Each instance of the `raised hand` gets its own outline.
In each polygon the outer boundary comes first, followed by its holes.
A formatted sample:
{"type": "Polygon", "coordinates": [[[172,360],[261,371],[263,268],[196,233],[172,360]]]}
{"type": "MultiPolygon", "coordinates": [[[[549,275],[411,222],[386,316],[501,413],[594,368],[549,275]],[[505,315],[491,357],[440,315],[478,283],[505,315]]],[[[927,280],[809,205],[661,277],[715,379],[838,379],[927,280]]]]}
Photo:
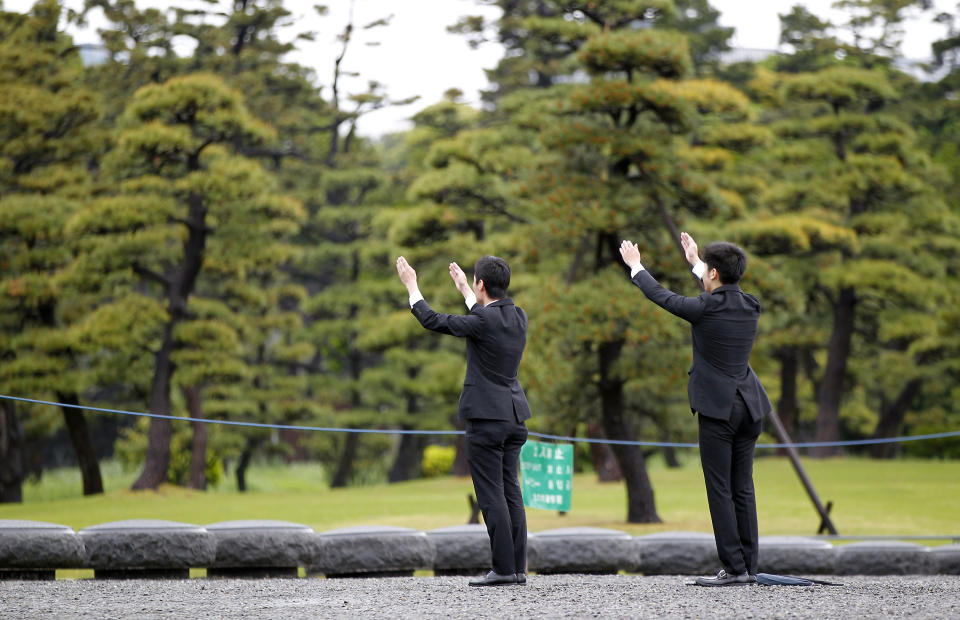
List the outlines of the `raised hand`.
{"type": "Polygon", "coordinates": [[[449,266],[449,273],[454,282],[457,289],[466,297],[472,290],[466,275],[456,262],[451,262],[449,266]]]}
{"type": "Polygon", "coordinates": [[[640,253],[637,245],[629,240],[623,240],[619,249],[623,262],[632,270],[642,266],[640,253]]]}
{"type": "Polygon", "coordinates": [[[695,266],[700,259],[698,253],[698,248],[696,243],[692,237],[686,232],[681,232],[680,237],[680,241],[684,251],[686,259],[691,266],[695,266]]]}
{"type": "Polygon", "coordinates": [[[400,280],[407,288],[409,292],[417,289],[417,275],[415,270],[411,267],[403,256],[397,257],[396,266],[400,280]]]}

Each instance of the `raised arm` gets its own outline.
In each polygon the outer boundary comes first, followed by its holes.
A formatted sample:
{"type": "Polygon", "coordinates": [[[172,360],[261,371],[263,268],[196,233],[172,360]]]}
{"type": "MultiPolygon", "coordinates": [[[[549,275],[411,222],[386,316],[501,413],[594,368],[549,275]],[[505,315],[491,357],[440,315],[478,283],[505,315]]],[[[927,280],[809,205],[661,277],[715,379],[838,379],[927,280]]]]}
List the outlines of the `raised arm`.
{"type": "MultiPolygon", "coordinates": [[[[461,287],[461,282],[453,275],[455,263],[451,263],[451,274],[458,289],[463,293],[468,304],[472,297],[471,313],[467,315],[460,315],[444,314],[435,312],[424,299],[418,287],[416,273],[403,256],[397,258],[397,266],[398,276],[407,289],[412,312],[424,328],[440,333],[461,337],[475,335],[481,330],[483,325],[482,308],[477,303],[472,291],[468,295],[461,287]]],[[[461,269],[460,273],[464,284],[467,280],[461,269]]]]}
{"type": "Polygon", "coordinates": [[[702,281],[707,270],[706,264],[699,257],[697,244],[689,234],[685,232],[681,232],[680,239],[685,255],[686,259],[690,265],[695,276],[702,281]]]}
{"type": "MultiPolygon", "coordinates": [[[[634,284],[638,286],[649,299],[672,314],[691,322],[697,321],[703,313],[704,307],[704,300],[700,297],[687,297],[675,293],[661,286],[643,267],[639,250],[636,244],[625,239],[620,246],[621,257],[626,265],[631,268],[631,278],[634,284]]],[[[694,243],[693,248],[694,255],[696,255],[696,247],[694,243]]],[[[688,247],[684,245],[685,253],[688,247]]]]}
{"type": "Polygon", "coordinates": [[[685,232],[681,232],[680,237],[681,246],[684,249],[685,257],[691,267],[693,267],[700,262],[697,245],[692,236],[685,232]]]}
{"type": "Polygon", "coordinates": [[[459,292],[463,295],[465,303],[468,309],[472,309],[477,302],[476,295],[468,282],[466,275],[456,262],[451,262],[449,266],[450,275],[453,280],[455,285],[459,292]]]}

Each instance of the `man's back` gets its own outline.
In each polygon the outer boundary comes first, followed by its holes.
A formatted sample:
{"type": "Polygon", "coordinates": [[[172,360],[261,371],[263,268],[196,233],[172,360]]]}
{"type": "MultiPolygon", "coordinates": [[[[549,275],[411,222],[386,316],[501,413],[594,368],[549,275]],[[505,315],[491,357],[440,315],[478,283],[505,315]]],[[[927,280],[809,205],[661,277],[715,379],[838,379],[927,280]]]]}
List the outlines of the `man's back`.
{"type": "Polygon", "coordinates": [[[530,409],[518,379],[518,371],[526,343],[527,315],[507,297],[483,306],[476,303],[465,316],[435,313],[425,301],[419,301],[412,307],[412,312],[424,327],[433,331],[466,338],[467,344],[467,369],[458,409],[459,417],[463,419],[497,419],[521,422],[531,417],[530,409]]]}
{"type": "Polygon", "coordinates": [[[472,336],[467,336],[467,358],[468,364],[466,382],[479,384],[487,381],[493,385],[508,386],[517,380],[519,366],[525,348],[527,324],[527,317],[524,311],[518,307],[508,298],[496,301],[485,307],[478,308],[477,313],[482,319],[482,329],[472,336]]]}
{"type": "Polygon", "coordinates": [[[691,321],[694,351],[700,355],[702,360],[720,372],[734,379],[740,379],[748,372],[750,355],[755,341],[759,316],[761,310],[759,301],[751,295],[743,293],[737,285],[722,286],[710,293],[703,293],[704,309],[698,320],[691,321]]]}
{"type": "Polygon", "coordinates": [[[763,388],[749,364],[750,355],[756,336],[759,316],[761,309],[759,301],[751,295],[745,293],[736,285],[724,285],[695,297],[685,297],[662,287],[646,270],[638,272],[633,280],[650,300],[677,316],[690,322],[693,342],[693,363],[689,372],[688,393],[691,409],[709,417],[725,419],[729,416],[730,408],[737,394],[743,398],[752,417],[758,420],[772,408],[763,388]]]}

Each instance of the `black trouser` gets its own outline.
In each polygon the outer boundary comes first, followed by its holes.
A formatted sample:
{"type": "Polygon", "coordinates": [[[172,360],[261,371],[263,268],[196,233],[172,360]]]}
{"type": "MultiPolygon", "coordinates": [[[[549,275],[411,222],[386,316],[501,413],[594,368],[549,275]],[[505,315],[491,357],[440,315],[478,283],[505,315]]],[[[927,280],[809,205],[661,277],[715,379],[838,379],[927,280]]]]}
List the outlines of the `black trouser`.
{"type": "Polygon", "coordinates": [[[755,445],[763,424],[752,419],[742,399],[738,394],[732,409],[730,419],[726,421],[699,415],[699,445],[708,501],[719,558],[725,570],[731,575],[756,574],[758,561],[758,526],[752,470],[755,445]]]}
{"type": "Polygon", "coordinates": [[[524,424],[511,421],[473,419],[466,422],[466,454],[478,503],[488,532],[492,554],[492,567],[495,572],[502,575],[526,572],[526,553],[527,531],[525,511],[518,479],[519,457],[521,448],[527,439],[527,430],[524,424]]]}

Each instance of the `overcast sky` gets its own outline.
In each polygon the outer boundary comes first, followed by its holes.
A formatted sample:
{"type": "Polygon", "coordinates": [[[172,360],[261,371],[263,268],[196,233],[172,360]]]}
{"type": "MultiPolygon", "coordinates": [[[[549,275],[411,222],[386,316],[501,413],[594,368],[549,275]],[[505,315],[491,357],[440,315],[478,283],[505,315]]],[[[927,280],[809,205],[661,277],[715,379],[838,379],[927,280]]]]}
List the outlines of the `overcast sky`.
{"type": "MultiPolygon", "coordinates": [[[[409,128],[408,118],[418,110],[439,100],[448,88],[460,88],[468,102],[478,103],[480,90],[488,87],[483,69],[496,65],[502,51],[496,44],[488,44],[476,50],[470,49],[464,37],[447,33],[445,29],[463,15],[483,14],[495,18],[498,10],[472,0],[286,0],[285,5],[296,17],[291,32],[313,31],[317,34],[315,42],[301,41],[290,59],[315,69],[319,85],[330,85],[334,60],[341,47],[336,39],[348,20],[351,3],[354,11],[354,22],[358,27],[393,14],[389,27],[357,32],[343,64],[344,69],[357,72],[361,76],[347,82],[348,91],[362,92],[370,79],[385,84],[385,91],[395,100],[420,95],[420,100],[410,105],[384,109],[367,115],[360,125],[365,135],[377,135],[409,128]],[[329,14],[320,18],[311,7],[317,3],[329,5],[329,14]]],[[[798,0],[710,0],[721,13],[721,24],[736,28],[732,43],[734,47],[776,49],[779,35],[779,13],[787,13],[798,0]]],[[[932,23],[934,10],[908,22],[902,51],[909,58],[924,59],[930,56],[930,43],[944,35],[944,27],[932,23]]],[[[843,15],[830,9],[833,0],[807,0],[803,3],[814,14],[840,21],[843,15]]],[[[32,7],[32,0],[0,0],[6,10],[23,11],[32,7]]],[[[97,42],[96,31],[73,32],[78,43],[97,42]]],[[[957,0],[936,0],[937,10],[957,11],[957,0]]],[[[137,0],[140,6],[167,6],[172,3],[162,0],[137,0]]],[[[203,5],[199,0],[182,0],[177,6],[203,5]]],[[[83,0],[66,0],[66,6],[80,7],[83,0]]]]}

